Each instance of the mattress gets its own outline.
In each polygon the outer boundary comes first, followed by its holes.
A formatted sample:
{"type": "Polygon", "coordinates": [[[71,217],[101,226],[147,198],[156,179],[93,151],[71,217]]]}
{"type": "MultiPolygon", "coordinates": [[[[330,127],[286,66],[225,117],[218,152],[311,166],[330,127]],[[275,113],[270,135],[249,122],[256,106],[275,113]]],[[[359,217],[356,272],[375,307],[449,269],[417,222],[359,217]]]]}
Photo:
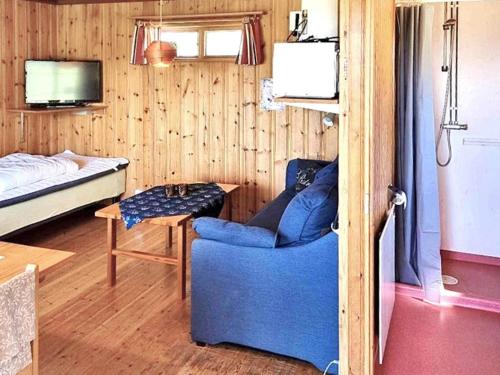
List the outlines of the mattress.
{"type": "Polygon", "coordinates": [[[126,182],[126,173],[125,169],[129,162],[123,158],[105,158],[81,156],[70,151],[66,151],[57,155],[72,160],[79,165],[78,171],[72,172],[38,181],[34,183],[8,190],[0,194],[0,237],[24,228],[106,199],[116,197],[124,193],[126,182]]]}
{"type": "Polygon", "coordinates": [[[122,169],[66,188],[24,201],[1,208],[0,209],[0,237],[29,226],[63,214],[67,213],[84,206],[110,198],[117,197],[125,191],[126,171],[122,169]]]}
{"type": "Polygon", "coordinates": [[[66,151],[55,156],[61,158],[65,158],[78,164],[79,169],[73,172],[68,173],[45,179],[23,186],[8,190],[4,192],[0,193],[0,208],[6,207],[37,198],[42,196],[69,188],[115,172],[126,167],[129,163],[127,159],[121,158],[108,158],[92,157],[77,155],[70,151],[66,151]]]}

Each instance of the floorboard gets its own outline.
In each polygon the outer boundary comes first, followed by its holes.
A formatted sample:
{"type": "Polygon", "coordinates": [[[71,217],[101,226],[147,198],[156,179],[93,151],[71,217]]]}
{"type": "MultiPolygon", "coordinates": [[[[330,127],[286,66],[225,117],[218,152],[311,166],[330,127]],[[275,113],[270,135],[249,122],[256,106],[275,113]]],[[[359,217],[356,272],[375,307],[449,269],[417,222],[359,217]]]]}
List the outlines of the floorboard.
{"type": "MultiPolygon", "coordinates": [[[[92,209],[81,212],[22,234],[10,240],[19,243],[77,252],[74,257],[53,269],[41,283],[40,315],[41,375],[82,374],[187,374],[319,374],[318,370],[304,362],[234,345],[223,345],[200,347],[190,341],[190,303],[188,286],[188,299],[184,302],[179,302],[176,297],[176,274],[175,267],[118,257],[117,286],[110,289],[106,283],[106,264],[105,245],[106,227],[105,220],[94,218],[92,209]]],[[[159,228],[143,225],[126,232],[120,224],[118,232],[118,245],[128,248],[136,248],[165,254],[165,233],[159,228]]],[[[175,256],[175,241],[172,250],[175,256]]],[[[191,276],[188,270],[188,285],[191,276]]]]}

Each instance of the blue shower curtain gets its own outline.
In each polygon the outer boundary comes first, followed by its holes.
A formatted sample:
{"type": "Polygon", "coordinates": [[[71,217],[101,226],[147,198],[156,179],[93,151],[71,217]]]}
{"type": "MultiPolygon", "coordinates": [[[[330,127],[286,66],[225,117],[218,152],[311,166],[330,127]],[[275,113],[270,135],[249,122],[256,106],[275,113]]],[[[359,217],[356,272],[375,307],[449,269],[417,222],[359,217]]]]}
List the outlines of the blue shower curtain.
{"type": "Polygon", "coordinates": [[[439,199],[435,144],[433,93],[432,50],[433,9],[431,6],[420,5],[397,8],[397,49],[396,54],[397,78],[397,179],[398,187],[407,194],[407,205],[405,209],[399,205],[396,217],[396,275],[399,282],[423,286],[426,300],[438,303],[440,299],[441,280],[440,233],[439,199]]]}

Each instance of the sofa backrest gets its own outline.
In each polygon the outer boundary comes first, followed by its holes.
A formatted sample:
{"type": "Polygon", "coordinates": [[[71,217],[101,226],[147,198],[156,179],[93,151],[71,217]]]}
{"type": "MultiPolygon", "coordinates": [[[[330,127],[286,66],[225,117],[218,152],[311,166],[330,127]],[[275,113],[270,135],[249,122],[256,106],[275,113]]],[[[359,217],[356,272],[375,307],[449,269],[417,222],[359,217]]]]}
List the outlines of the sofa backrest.
{"type": "Polygon", "coordinates": [[[293,188],[294,188],[297,181],[297,177],[299,162],[300,160],[304,160],[319,163],[322,167],[326,166],[332,162],[332,161],[315,160],[303,159],[292,159],[294,160],[290,160],[287,166],[286,175],[286,189],[293,188]]]}

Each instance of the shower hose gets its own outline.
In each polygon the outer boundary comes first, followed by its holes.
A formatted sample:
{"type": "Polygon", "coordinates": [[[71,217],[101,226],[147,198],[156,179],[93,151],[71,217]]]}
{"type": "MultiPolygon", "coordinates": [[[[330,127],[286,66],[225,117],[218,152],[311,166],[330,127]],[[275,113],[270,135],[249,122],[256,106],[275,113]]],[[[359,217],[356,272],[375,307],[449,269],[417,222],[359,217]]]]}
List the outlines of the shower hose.
{"type": "Polygon", "coordinates": [[[447,79],[445,95],[441,120],[439,133],[437,138],[436,147],[436,160],[438,165],[442,167],[446,167],[450,164],[452,157],[451,134],[451,129],[445,129],[446,114],[448,107],[449,92],[451,85],[452,69],[448,69],[447,75],[447,79]],[[445,161],[441,161],[439,157],[439,147],[441,143],[443,134],[446,130],[446,140],[448,152],[447,157],[445,161]]]}

